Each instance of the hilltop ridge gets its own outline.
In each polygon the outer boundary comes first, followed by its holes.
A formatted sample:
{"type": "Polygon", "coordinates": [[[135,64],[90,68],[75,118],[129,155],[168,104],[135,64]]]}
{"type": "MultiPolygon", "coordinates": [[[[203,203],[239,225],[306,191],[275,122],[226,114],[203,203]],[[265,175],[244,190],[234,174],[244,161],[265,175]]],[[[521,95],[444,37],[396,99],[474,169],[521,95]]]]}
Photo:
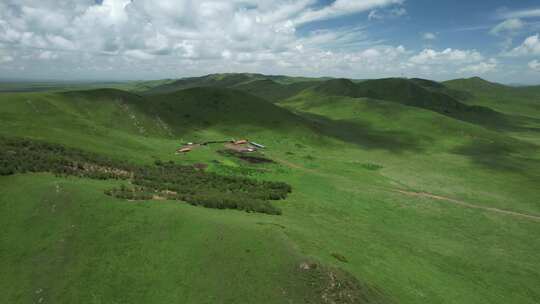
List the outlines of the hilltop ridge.
{"type": "Polygon", "coordinates": [[[256,74],[214,74],[195,78],[124,84],[110,88],[82,87],[75,91],[0,93],[0,139],[5,145],[0,151],[0,207],[1,233],[0,289],[9,302],[78,303],[179,303],[194,304],[214,302],[279,304],[284,303],[325,304],[459,302],[504,304],[519,300],[524,303],[536,303],[539,272],[529,266],[539,264],[537,231],[540,173],[540,121],[507,114],[516,108],[531,116],[540,113],[535,104],[540,97],[533,88],[520,89],[503,87],[494,97],[474,88],[469,92],[427,79],[390,78],[369,80],[302,78],[256,74]],[[253,142],[265,146],[257,151],[248,148],[253,142]]]}

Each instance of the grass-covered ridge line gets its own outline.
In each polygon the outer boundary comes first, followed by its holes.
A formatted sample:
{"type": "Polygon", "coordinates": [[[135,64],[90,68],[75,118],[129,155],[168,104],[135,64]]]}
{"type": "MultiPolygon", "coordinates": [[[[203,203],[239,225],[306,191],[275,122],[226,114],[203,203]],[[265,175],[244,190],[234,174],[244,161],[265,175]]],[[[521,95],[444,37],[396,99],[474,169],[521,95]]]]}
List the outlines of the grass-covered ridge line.
{"type": "Polygon", "coordinates": [[[258,212],[270,214],[281,214],[280,210],[267,201],[283,199],[292,191],[289,185],[281,182],[259,181],[241,177],[223,176],[201,170],[192,166],[183,166],[170,162],[166,163],[156,162],[156,166],[141,166],[72,148],[68,148],[61,145],[26,139],[0,137],[0,144],[3,148],[0,152],[0,175],[11,175],[16,173],[39,172],[50,172],[59,175],[66,175],[84,177],[96,179],[119,179],[130,180],[136,187],[128,188],[124,186],[105,191],[108,195],[129,199],[144,199],[161,198],[185,201],[193,205],[198,205],[210,208],[243,210],[249,212],[258,212]]]}
{"type": "Polygon", "coordinates": [[[539,112],[540,108],[539,95],[540,97],[540,86],[529,86],[515,87],[487,81],[478,77],[463,79],[456,79],[443,82],[445,86],[453,90],[463,92],[470,96],[464,100],[467,104],[485,106],[504,113],[535,118],[540,118],[539,112]]]}
{"type": "Polygon", "coordinates": [[[454,97],[459,94],[441,84],[429,81],[416,79],[392,78],[369,80],[358,83],[354,83],[350,80],[346,79],[334,79],[323,82],[318,86],[312,89],[318,94],[329,96],[343,96],[357,98],[367,98],[390,101],[403,104],[409,106],[421,108],[429,110],[460,120],[492,128],[497,128],[508,125],[507,117],[489,108],[476,105],[468,105],[454,97]]]}
{"type": "MultiPolygon", "coordinates": [[[[467,106],[490,107],[518,126],[510,129],[478,122],[491,117],[474,111],[468,120],[411,104],[399,85],[384,98],[352,97],[318,92],[311,87],[296,93],[307,81],[322,85],[323,79],[282,79],[272,76],[237,77],[233,74],[221,74],[207,87],[197,80],[196,87],[152,94],[127,88],[106,89],[84,88],[74,92],[0,93],[0,136],[31,138],[88,151],[157,171],[149,175],[161,176],[162,172],[202,169],[223,176],[287,182],[295,189],[284,202],[265,200],[283,210],[282,216],[195,207],[175,201],[177,193],[166,185],[156,191],[140,184],[157,180],[69,178],[43,173],[0,176],[0,270],[0,290],[8,303],[70,303],[333,303],[479,303],[483,304],[540,303],[540,262],[539,222],[528,215],[540,215],[540,139],[535,106],[540,98],[532,88],[523,88],[532,95],[516,95],[522,88],[503,86],[507,94],[492,98],[488,87],[484,98],[481,88],[465,91],[447,84],[421,79],[408,79],[423,94],[445,94],[467,106]],[[204,146],[182,156],[174,155],[179,142],[196,142],[246,138],[268,146],[263,155],[277,164],[252,164],[233,155],[220,155],[221,144],[204,146]],[[169,161],[193,166],[176,168],[169,161]],[[530,116],[529,122],[516,115],[530,116]]],[[[354,87],[366,82],[352,80],[354,87]]]]}
{"type": "Polygon", "coordinates": [[[247,73],[227,73],[223,74],[213,74],[197,77],[189,77],[167,82],[162,84],[153,83],[145,93],[149,94],[168,93],[188,88],[201,87],[234,88],[262,97],[269,100],[274,100],[291,95],[328,78],[293,77],[276,75],[278,76],[247,73]]]}

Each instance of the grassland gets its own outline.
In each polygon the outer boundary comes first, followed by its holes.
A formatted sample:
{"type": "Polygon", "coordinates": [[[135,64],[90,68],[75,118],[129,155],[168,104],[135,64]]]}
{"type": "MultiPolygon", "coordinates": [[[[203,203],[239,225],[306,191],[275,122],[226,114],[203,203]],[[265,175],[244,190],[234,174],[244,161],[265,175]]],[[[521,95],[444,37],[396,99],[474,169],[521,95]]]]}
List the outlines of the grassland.
{"type": "Polygon", "coordinates": [[[174,80],[168,79],[145,81],[131,81],[127,82],[123,81],[111,81],[107,82],[97,81],[82,81],[78,82],[54,81],[6,81],[0,79],[0,92],[4,93],[11,92],[36,92],[57,91],[80,90],[85,90],[107,88],[123,89],[133,91],[146,91],[155,87],[166,85],[174,80]]]}
{"type": "MultiPolygon", "coordinates": [[[[207,163],[209,172],[288,182],[294,189],[286,200],[271,202],[283,211],[282,215],[249,214],[232,210],[211,210],[172,201],[129,202],[103,195],[103,191],[118,182],[76,178],[62,178],[47,174],[26,174],[0,177],[0,215],[3,226],[0,248],[0,290],[10,302],[44,301],[58,303],[88,302],[93,303],[329,303],[323,295],[340,293],[328,290],[330,276],[339,278],[350,288],[343,292],[363,296],[339,298],[344,303],[539,303],[540,245],[540,154],[538,148],[540,134],[535,128],[534,104],[540,102],[540,95],[532,95],[530,114],[522,121],[520,112],[491,107],[513,123],[512,128],[497,128],[482,121],[482,112],[463,119],[432,107],[413,103],[415,94],[400,102],[398,90],[391,97],[358,93],[363,82],[332,81],[307,79],[287,80],[257,75],[213,75],[210,85],[172,90],[170,83],[141,94],[116,90],[94,90],[79,92],[0,93],[0,135],[39,139],[142,164],[171,160],[179,164],[207,163]],[[247,137],[269,146],[264,155],[277,163],[254,165],[217,153],[221,146],[208,146],[182,156],[172,154],[180,142],[247,137]],[[302,83],[302,89],[268,97],[250,95],[259,82],[268,88],[302,83]],[[302,269],[306,262],[319,265],[316,271],[302,269]]],[[[442,94],[466,106],[491,106],[486,102],[473,102],[485,98],[473,83],[468,89],[414,81],[405,85],[421,93],[442,94]]]]}

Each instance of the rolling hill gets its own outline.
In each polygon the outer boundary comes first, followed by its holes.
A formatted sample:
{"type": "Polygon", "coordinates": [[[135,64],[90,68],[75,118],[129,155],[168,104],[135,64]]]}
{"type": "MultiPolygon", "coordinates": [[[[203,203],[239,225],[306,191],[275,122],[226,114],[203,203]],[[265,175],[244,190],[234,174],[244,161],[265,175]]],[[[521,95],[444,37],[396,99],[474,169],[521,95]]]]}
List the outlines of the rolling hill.
{"type": "Polygon", "coordinates": [[[281,100],[286,99],[295,95],[306,89],[313,87],[319,84],[320,80],[308,81],[302,81],[290,83],[279,83],[271,79],[266,79],[262,80],[258,80],[246,83],[235,85],[234,88],[259,97],[273,102],[277,102],[281,100]]]}
{"type": "Polygon", "coordinates": [[[540,91],[540,86],[513,87],[487,81],[478,77],[464,79],[457,79],[444,82],[444,85],[455,90],[463,91],[469,93],[472,97],[464,101],[470,104],[479,105],[493,108],[504,113],[523,116],[530,116],[536,118],[540,118],[537,114],[540,107],[540,101],[539,97],[540,91]]]}
{"type": "Polygon", "coordinates": [[[220,125],[244,126],[249,125],[275,129],[284,128],[294,129],[302,124],[301,119],[283,108],[274,105],[265,100],[238,90],[226,88],[208,87],[210,88],[196,87],[182,90],[167,94],[153,95],[147,98],[148,102],[143,106],[146,112],[162,116],[169,125],[178,126],[178,132],[190,127],[209,127],[220,125]]]}
{"type": "Polygon", "coordinates": [[[469,105],[451,96],[463,96],[464,94],[448,88],[439,83],[418,79],[387,78],[383,79],[370,80],[354,83],[350,80],[344,79],[336,79],[326,81],[312,89],[318,94],[329,96],[343,96],[357,98],[367,98],[391,101],[406,105],[430,110],[457,119],[495,129],[499,129],[512,128],[514,123],[512,118],[486,107],[474,105],[469,105]]]}
{"type": "Polygon", "coordinates": [[[315,92],[325,95],[329,95],[353,97],[357,98],[362,97],[397,102],[405,105],[423,108],[445,114],[456,114],[472,110],[464,104],[445,94],[432,88],[441,88],[430,83],[431,90],[424,88],[427,85],[425,81],[420,85],[418,80],[412,80],[397,78],[390,78],[385,79],[369,80],[358,83],[345,79],[330,80],[321,84],[314,89],[315,92]]]}
{"type": "Polygon", "coordinates": [[[279,76],[270,76],[259,74],[233,73],[231,74],[212,74],[204,76],[181,79],[167,84],[155,86],[144,93],[149,94],[156,94],[173,92],[184,89],[198,87],[206,87],[231,88],[240,90],[274,102],[291,96],[326,79],[324,78],[312,78],[279,76]]]}
{"type": "Polygon", "coordinates": [[[170,83],[153,88],[147,91],[146,94],[163,93],[168,93],[184,89],[196,87],[215,87],[222,88],[231,87],[243,83],[263,79],[263,76],[258,74],[246,74],[242,73],[240,74],[213,74],[199,77],[195,77],[180,79],[170,83]]]}
{"type": "MultiPolygon", "coordinates": [[[[0,291],[8,302],[99,303],[368,303],[538,303],[540,278],[539,239],[540,133],[533,129],[505,129],[490,124],[500,117],[523,123],[523,117],[500,106],[496,111],[478,101],[491,91],[472,84],[467,90],[454,83],[440,83],[422,79],[387,79],[356,81],[345,79],[317,79],[251,74],[215,74],[208,76],[144,84],[124,84],[126,90],[90,87],[78,91],[0,93],[0,136],[13,140],[40,141],[22,147],[52,147],[53,153],[68,151],[79,158],[89,153],[99,160],[109,160],[139,168],[137,174],[162,173],[159,190],[184,176],[167,171],[168,166],[188,166],[194,176],[217,175],[216,182],[238,182],[252,185],[289,184],[292,191],[283,199],[270,202],[283,212],[279,215],[200,207],[176,200],[157,192],[143,200],[128,200],[106,194],[110,188],[134,190],[145,180],[130,180],[128,171],[118,178],[100,179],[38,170],[0,176],[0,269],[0,291]],[[221,152],[223,144],[207,145],[180,156],[173,152],[186,141],[226,140],[232,138],[248,138],[268,146],[261,154],[274,162],[254,164],[221,152]]],[[[539,96],[530,88],[513,99],[514,89],[499,85],[510,101],[524,102],[523,96],[539,96]]],[[[56,161],[69,170],[83,170],[90,164],[79,161],[75,166],[65,161],[56,161]]],[[[0,155],[12,160],[20,152],[5,145],[0,155]]],[[[101,164],[92,168],[102,173],[118,172],[101,164]]],[[[223,199],[242,191],[242,187],[223,191],[223,199]]],[[[193,193],[205,188],[193,180],[193,193]]],[[[539,114],[530,106],[529,119],[539,114]]],[[[252,195],[247,189],[241,197],[252,195]]]]}

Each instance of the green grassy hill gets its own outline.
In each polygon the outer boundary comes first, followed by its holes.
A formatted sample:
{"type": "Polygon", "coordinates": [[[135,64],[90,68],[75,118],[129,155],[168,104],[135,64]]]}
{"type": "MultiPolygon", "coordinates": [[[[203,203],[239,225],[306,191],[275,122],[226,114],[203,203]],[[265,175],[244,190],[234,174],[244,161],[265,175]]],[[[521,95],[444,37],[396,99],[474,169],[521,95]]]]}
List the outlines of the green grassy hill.
{"type": "Polygon", "coordinates": [[[158,86],[163,86],[175,80],[164,79],[162,80],[138,81],[99,82],[69,82],[55,81],[41,82],[25,81],[21,82],[15,81],[0,81],[0,92],[26,92],[57,91],[80,90],[111,88],[127,90],[138,92],[145,91],[158,86]]]}
{"type": "Polygon", "coordinates": [[[468,92],[487,92],[504,90],[508,87],[501,84],[490,82],[479,77],[473,77],[466,79],[459,79],[451,80],[444,82],[445,85],[457,89],[468,92]]]}
{"type": "Polygon", "coordinates": [[[307,88],[315,85],[322,81],[327,80],[326,78],[318,78],[296,77],[241,73],[233,73],[229,74],[212,74],[199,77],[185,78],[162,85],[158,85],[146,91],[147,94],[169,93],[184,89],[198,87],[206,87],[231,88],[243,91],[274,102],[294,95],[307,88]]]}
{"type": "Polygon", "coordinates": [[[342,96],[358,98],[364,97],[374,99],[391,101],[406,105],[430,110],[457,119],[477,124],[494,129],[506,129],[519,128],[523,122],[516,118],[493,110],[489,107],[466,103],[458,98],[470,99],[470,93],[466,91],[461,91],[447,87],[442,84],[426,80],[418,79],[387,78],[387,79],[368,80],[356,83],[346,79],[341,79],[329,80],[312,89],[318,94],[329,96],[342,96]]]}
{"type": "Polygon", "coordinates": [[[121,155],[130,149],[144,149],[171,135],[168,127],[160,122],[160,117],[150,116],[140,110],[134,104],[142,100],[139,96],[122,91],[106,89],[107,90],[93,90],[64,93],[34,93],[2,94],[2,111],[1,115],[3,127],[0,134],[11,136],[22,136],[42,139],[77,147],[81,146],[98,152],[109,151],[116,152],[121,155]]]}
{"type": "Polygon", "coordinates": [[[208,88],[196,87],[167,94],[153,95],[147,98],[148,102],[141,104],[141,109],[154,115],[159,115],[174,129],[176,134],[185,133],[194,128],[216,128],[230,129],[234,136],[239,136],[236,131],[246,128],[258,127],[259,129],[290,130],[298,130],[303,124],[302,119],[286,110],[255,96],[236,90],[224,88],[208,88]]]}
{"type": "MultiPolygon", "coordinates": [[[[80,179],[68,179],[39,174],[30,176],[18,176],[0,179],[2,194],[0,201],[1,220],[4,226],[2,238],[0,289],[6,303],[41,302],[67,303],[80,302],[156,303],[171,302],[194,303],[285,303],[319,303],[321,290],[326,288],[327,272],[342,276],[338,271],[322,269],[303,270],[298,265],[309,260],[299,254],[291,242],[283,238],[280,228],[273,225],[272,220],[263,216],[248,216],[240,212],[216,211],[172,202],[154,201],[136,203],[105,197],[102,192],[107,183],[80,179]]],[[[380,295],[363,286],[376,304],[380,295]]],[[[356,297],[357,290],[347,290],[356,297]]]]}
{"type": "Polygon", "coordinates": [[[289,83],[279,83],[270,79],[266,79],[262,80],[258,80],[233,86],[234,88],[270,101],[275,102],[294,96],[304,90],[318,85],[321,81],[305,81],[289,83]]]}
{"type": "Polygon", "coordinates": [[[223,88],[230,87],[249,82],[266,79],[262,74],[233,73],[231,74],[212,74],[204,76],[185,78],[159,86],[154,87],[146,92],[147,94],[168,93],[184,89],[198,87],[214,87],[223,88]]]}
{"type": "Polygon", "coordinates": [[[457,79],[444,82],[444,85],[455,90],[465,91],[472,95],[467,101],[470,104],[480,105],[490,107],[501,112],[515,115],[530,116],[535,118],[539,118],[538,113],[540,109],[540,86],[517,87],[513,87],[487,81],[478,77],[464,79],[457,79]]]}
{"type": "MultiPolygon", "coordinates": [[[[133,187],[133,181],[113,179],[102,180],[45,173],[29,173],[0,176],[0,270],[0,291],[7,302],[102,303],[427,303],[539,303],[539,268],[540,190],[540,133],[530,129],[503,130],[453,115],[471,107],[469,99],[457,101],[457,96],[475,94],[426,80],[391,79],[355,82],[344,79],[317,80],[317,86],[306,85],[310,79],[267,76],[213,75],[202,88],[200,80],[186,79],[182,85],[141,93],[110,89],[63,92],[0,93],[0,136],[42,140],[151,168],[157,164],[198,165],[207,172],[230,178],[285,182],[293,188],[287,198],[270,202],[283,212],[277,215],[198,207],[157,196],[147,200],[131,201],[104,194],[111,187],[133,187]],[[248,138],[268,146],[261,154],[274,162],[255,165],[219,151],[225,147],[219,144],[204,146],[182,156],[173,153],[184,142],[233,138],[248,138]],[[285,94],[272,89],[288,87],[285,94]]],[[[5,147],[0,156],[19,153],[5,147]]],[[[474,112],[478,120],[488,112],[474,112]]]]}
{"type": "Polygon", "coordinates": [[[409,80],[427,90],[438,93],[441,93],[449,96],[453,98],[461,101],[465,101],[471,98],[473,96],[469,92],[450,88],[442,83],[429,80],[417,78],[413,78],[409,80]]]}

